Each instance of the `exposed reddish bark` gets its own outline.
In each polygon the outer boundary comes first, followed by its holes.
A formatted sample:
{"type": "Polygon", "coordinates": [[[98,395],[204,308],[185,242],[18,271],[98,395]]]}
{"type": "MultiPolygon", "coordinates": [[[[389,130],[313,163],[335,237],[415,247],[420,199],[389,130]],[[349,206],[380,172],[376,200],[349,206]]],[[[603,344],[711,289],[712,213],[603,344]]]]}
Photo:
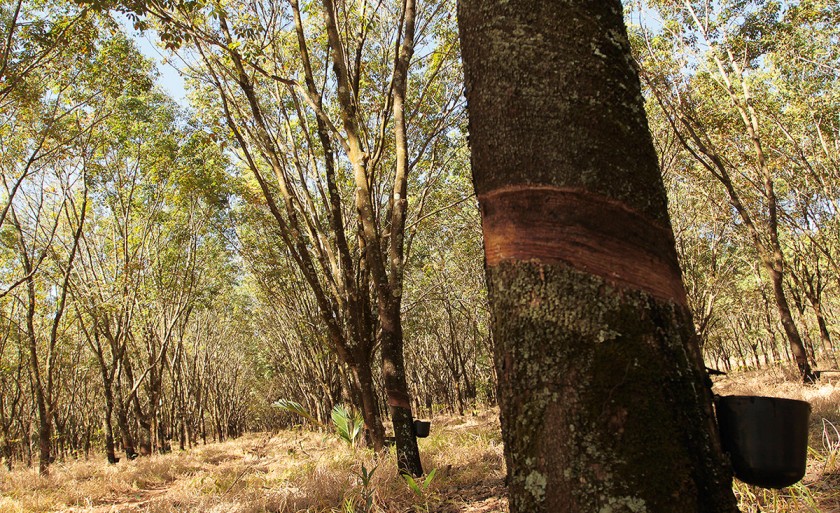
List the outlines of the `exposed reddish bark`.
{"type": "Polygon", "coordinates": [[[577,269],[599,276],[616,285],[643,290],[660,299],[673,301],[683,306],[687,303],[670,226],[657,224],[622,204],[581,190],[539,186],[523,186],[498,189],[479,196],[482,212],[486,262],[491,268],[505,261],[525,261],[534,259],[544,263],[565,263],[577,269]]]}

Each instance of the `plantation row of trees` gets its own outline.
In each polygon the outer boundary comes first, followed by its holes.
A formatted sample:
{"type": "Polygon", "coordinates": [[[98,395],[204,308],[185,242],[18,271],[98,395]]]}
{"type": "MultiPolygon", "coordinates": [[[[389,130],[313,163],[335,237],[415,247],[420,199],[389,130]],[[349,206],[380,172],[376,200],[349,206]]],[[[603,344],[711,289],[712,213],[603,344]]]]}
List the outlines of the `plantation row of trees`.
{"type": "MultiPolygon", "coordinates": [[[[368,414],[370,442],[382,444],[382,411],[396,407],[382,392],[408,400],[395,405],[404,410],[465,409],[475,401],[492,399],[487,316],[480,271],[478,222],[464,170],[465,161],[456,50],[443,22],[445,9],[420,17],[419,41],[449,37],[449,46],[425,55],[429,68],[410,77],[426,87],[423,98],[415,98],[410,116],[424,125],[401,137],[424,145],[420,153],[404,154],[397,190],[405,189],[410,168],[421,206],[408,214],[386,189],[395,141],[387,137],[395,91],[369,92],[382,103],[370,128],[380,164],[364,164],[378,180],[368,208],[387,217],[372,227],[384,252],[380,263],[370,262],[353,201],[355,186],[339,148],[347,136],[324,124],[317,139],[304,127],[317,127],[323,116],[304,117],[305,97],[289,96],[273,78],[259,89],[260,101],[249,98],[250,85],[227,96],[224,87],[243,85],[218,78],[234,72],[213,39],[190,48],[190,60],[194,107],[188,114],[153,86],[154,71],[101,6],[80,7],[59,2],[34,7],[21,2],[4,4],[6,54],[3,132],[2,362],[0,410],[6,465],[37,458],[44,473],[53,459],[104,446],[112,463],[120,451],[131,457],[240,433],[245,429],[271,428],[286,420],[269,406],[277,397],[298,400],[325,419],[336,402],[352,403],[368,414]],[[398,348],[389,352],[381,315],[397,301],[399,310],[422,312],[410,324],[409,372],[403,361],[401,317],[397,314],[398,348]],[[414,263],[410,275],[384,255],[397,250],[414,263]],[[384,307],[376,291],[387,284],[394,289],[384,307]],[[254,136],[253,117],[264,120],[266,134],[254,136]],[[391,271],[374,280],[370,265],[388,266],[391,271]],[[406,240],[388,251],[390,232],[406,240]],[[402,225],[385,233],[379,223],[402,225]],[[445,229],[428,229],[443,217],[445,229]]],[[[382,26],[374,39],[377,52],[392,34],[382,26]]],[[[312,80],[325,81],[321,63],[312,80]]],[[[329,108],[327,91],[316,111],[329,108]]],[[[289,30],[278,18],[274,31],[289,30]]],[[[385,72],[368,63],[371,75],[385,72]]]]}
{"type": "Polygon", "coordinates": [[[840,8],[834,1],[809,0],[798,2],[759,1],[739,2],[641,1],[627,3],[633,42],[648,100],[648,112],[671,202],[671,213],[691,305],[708,360],[725,369],[794,360],[806,381],[811,379],[818,358],[826,358],[822,365],[836,366],[832,326],[837,315],[838,247],[837,187],[840,176],[840,110],[838,82],[840,65],[840,8]]]}
{"type": "MultiPolygon", "coordinates": [[[[462,412],[497,399],[482,259],[481,230],[471,179],[454,1],[347,2],[282,0],[91,2],[2,0],[0,82],[0,442],[6,467],[38,461],[44,473],[53,459],[104,449],[109,460],[300,422],[270,406],[278,398],[298,401],[322,421],[339,402],[361,411],[371,445],[383,446],[385,417],[392,419],[402,468],[420,474],[412,417],[444,410],[462,412]],[[187,76],[190,107],[178,106],[153,84],[155,73],[113,17],[120,12],[139,28],[153,29],[187,76]]],[[[682,2],[626,2],[631,39],[643,79],[650,123],[666,183],[688,299],[708,365],[726,369],[794,361],[806,379],[833,358],[838,310],[837,178],[840,147],[838,85],[838,7],[831,1],[682,2]]]]}
{"type": "Polygon", "coordinates": [[[42,471],[57,457],[104,446],[109,461],[116,461],[117,446],[131,457],[165,447],[173,436],[182,445],[203,438],[222,438],[245,429],[249,370],[244,353],[225,350],[239,326],[223,301],[235,294],[233,256],[220,224],[222,212],[202,184],[224,169],[224,157],[199,129],[181,114],[170,99],[152,87],[151,67],[113,21],[66,5],[26,6],[19,3],[4,13],[5,39],[14,43],[5,52],[2,139],[3,200],[0,307],[3,329],[0,344],[0,425],[5,463],[10,469],[15,459],[32,462],[34,451],[42,471]]]}

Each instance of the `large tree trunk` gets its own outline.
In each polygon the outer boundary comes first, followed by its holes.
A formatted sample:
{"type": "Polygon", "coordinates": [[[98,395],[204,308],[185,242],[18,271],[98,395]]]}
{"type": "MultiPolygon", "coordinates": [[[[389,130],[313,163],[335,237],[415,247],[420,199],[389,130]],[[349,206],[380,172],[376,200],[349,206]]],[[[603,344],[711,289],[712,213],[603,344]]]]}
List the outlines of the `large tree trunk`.
{"type": "Polygon", "coordinates": [[[721,450],[702,359],[686,301],[669,221],[666,201],[618,0],[543,2],[539,0],[480,1],[462,0],[458,10],[466,79],[474,182],[481,207],[503,434],[512,512],[589,512],[602,511],[737,512],[729,470],[721,450]]]}

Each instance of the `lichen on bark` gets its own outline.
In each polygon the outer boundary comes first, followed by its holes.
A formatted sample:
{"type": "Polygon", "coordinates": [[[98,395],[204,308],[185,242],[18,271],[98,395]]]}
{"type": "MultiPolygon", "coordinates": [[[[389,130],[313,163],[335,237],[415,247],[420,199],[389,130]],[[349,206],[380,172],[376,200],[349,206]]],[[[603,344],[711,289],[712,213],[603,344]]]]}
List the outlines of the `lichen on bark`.
{"type": "Polygon", "coordinates": [[[537,262],[507,262],[488,270],[497,366],[500,370],[499,396],[510,477],[512,511],[625,512],[651,511],[698,512],[735,511],[732,495],[719,489],[731,480],[716,441],[705,432],[710,422],[710,399],[693,345],[690,319],[681,306],[655,299],[643,292],[614,287],[605,280],[562,265],[544,265],[537,262]]]}

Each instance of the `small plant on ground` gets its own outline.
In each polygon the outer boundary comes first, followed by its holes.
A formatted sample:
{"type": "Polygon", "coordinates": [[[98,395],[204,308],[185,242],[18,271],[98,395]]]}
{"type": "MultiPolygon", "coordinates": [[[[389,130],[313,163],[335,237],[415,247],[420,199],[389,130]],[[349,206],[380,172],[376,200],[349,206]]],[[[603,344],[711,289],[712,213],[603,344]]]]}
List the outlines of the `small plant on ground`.
{"type": "MultiPolygon", "coordinates": [[[[428,490],[436,475],[437,469],[434,469],[421,481],[408,474],[402,474],[402,476],[411,491],[419,498],[424,499],[423,507],[425,511],[428,511],[429,495],[428,490]]],[[[417,504],[414,508],[418,508],[417,504]]]]}
{"type": "Polygon", "coordinates": [[[273,403],[273,406],[283,411],[295,414],[302,417],[320,427],[324,427],[324,424],[321,422],[299,403],[291,400],[283,399],[279,399],[273,403]]]}
{"type": "Polygon", "coordinates": [[[359,485],[358,496],[345,498],[342,504],[341,513],[372,513],[376,511],[375,500],[375,495],[376,491],[372,483],[372,479],[377,467],[368,470],[364,464],[361,464],[361,470],[356,475],[359,479],[359,485]]]}
{"type": "Polygon", "coordinates": [[[374,503],[375,490],[372,484],[372,480],[374,473],[378,467],[375,466],[374,468],[368,471],[364,464],[361,465],[361,470],[358,475],[359,475],[361,483],[360,496],[365,513],[369,513],[373,511],[374,503]]]}
{"type": "Polygon", "coordinates": [[[334,405],[331,415],[333,423],[340,438],[352,446],[356,445],[362,433],[363,419],[359,413],[351,414],[349,410],[343,405],[334,405]]]}
{"type": "MultiPolygon", "coordinates": [[[[357,412],[352,413],[347,407],[341,404],[336,404],[332,410],[331,415],[332,422],[338,436],[349,444],[355,447],[361,437],[364,423],[361,415],[357,412]]],[[[279,399],[273,403],[273,406],[283,411],[293,413],[304,418],[319,427],[326,428],[327,426],[320,421],[300,404],[294,401],[283,399],[279,399]]]]}

